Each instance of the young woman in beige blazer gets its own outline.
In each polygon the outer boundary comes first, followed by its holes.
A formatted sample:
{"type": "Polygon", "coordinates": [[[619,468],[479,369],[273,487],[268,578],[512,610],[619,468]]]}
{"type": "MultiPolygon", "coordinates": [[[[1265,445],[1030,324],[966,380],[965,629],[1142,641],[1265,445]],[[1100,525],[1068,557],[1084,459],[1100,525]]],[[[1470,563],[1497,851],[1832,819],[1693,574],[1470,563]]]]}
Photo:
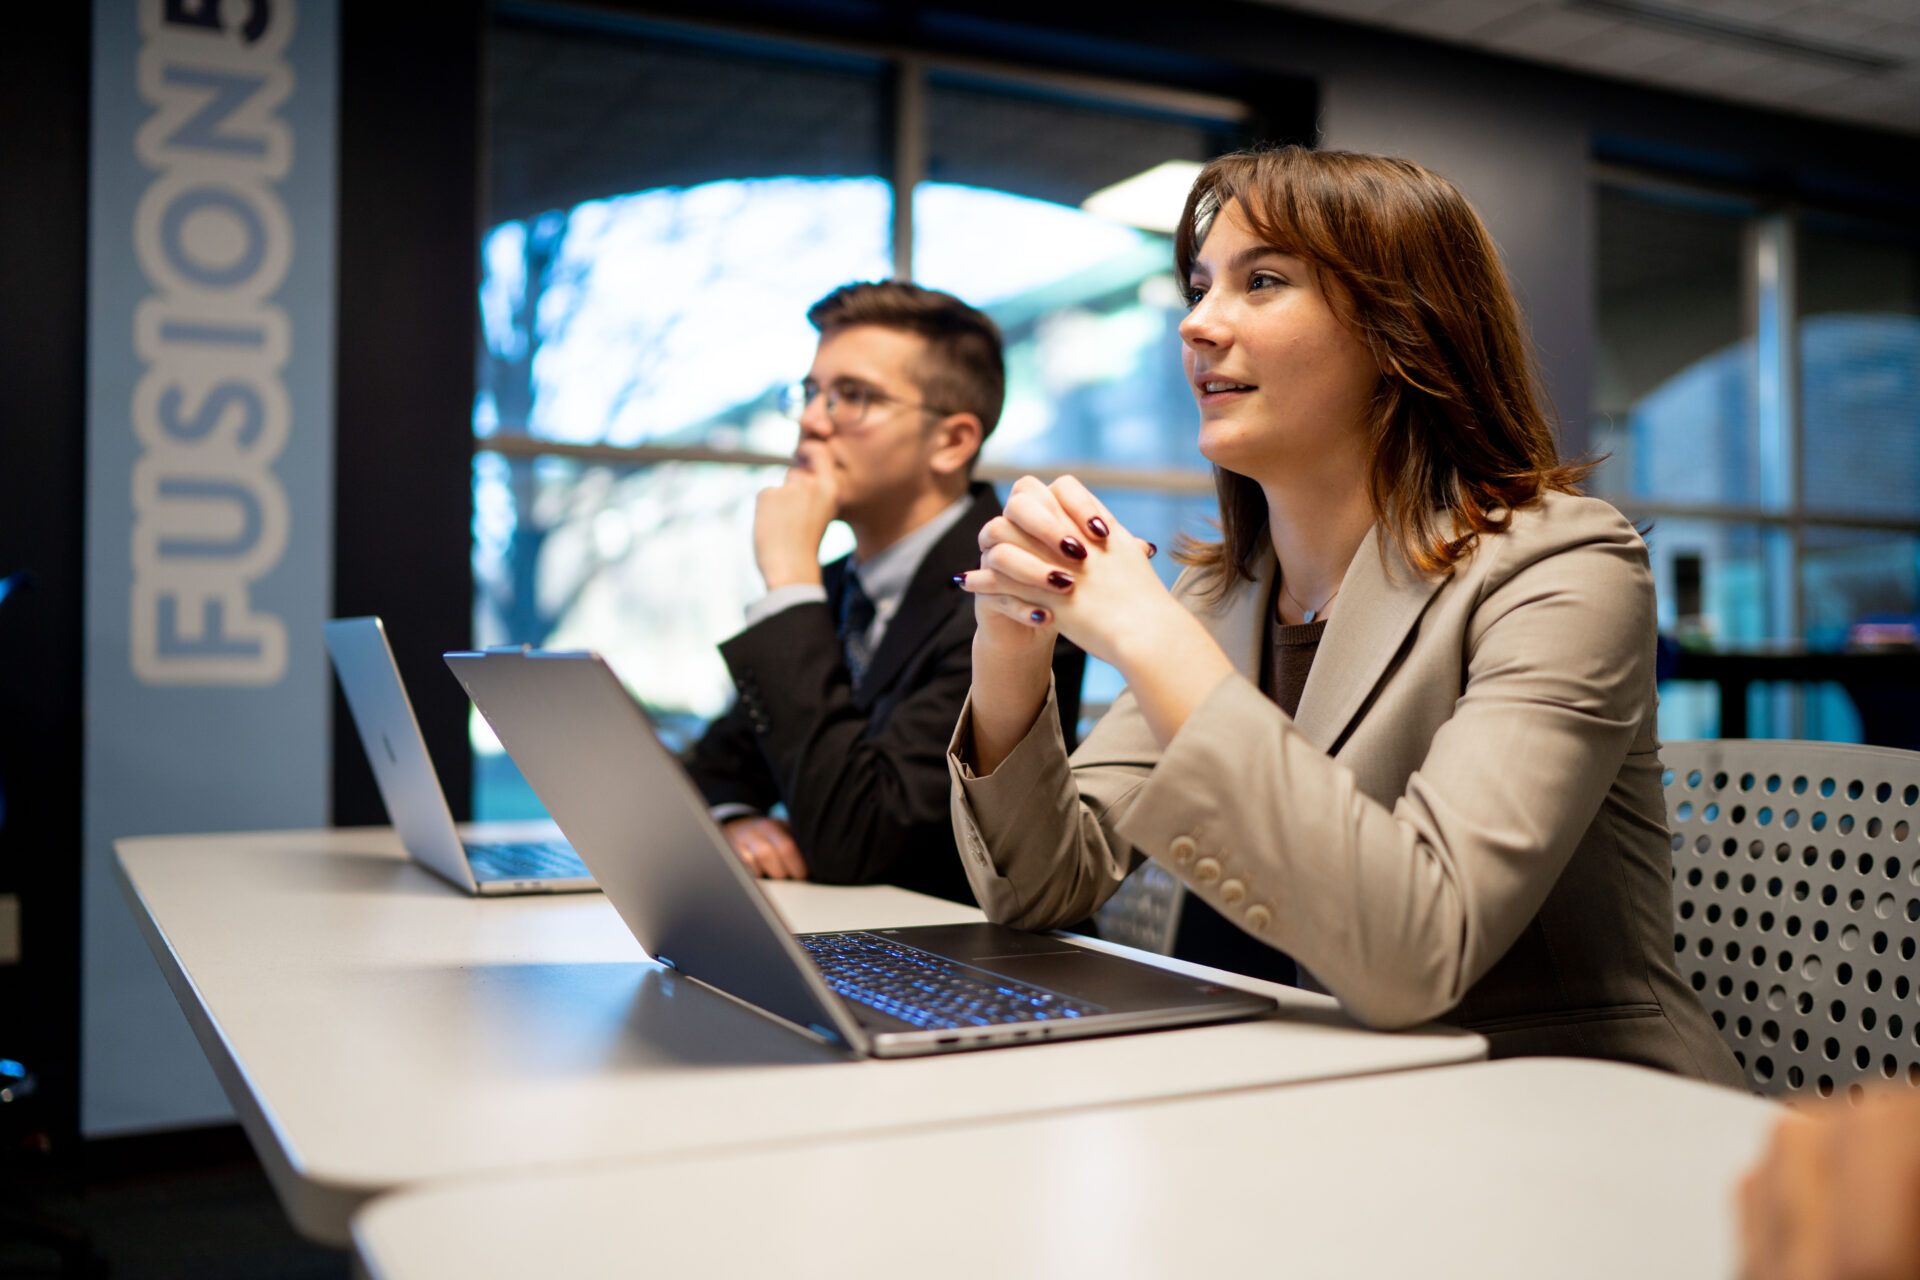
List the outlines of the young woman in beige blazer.
{"type": "Polygon", "coordinates": [[[1176,265],[1192,308],[1180,328],[1200,417],[1200,450],[1217,468],[1223,541],[1185,548],[1188,570],[1169,594],[1147,563],[1151,552],[1078,482],[1023,480],[981,536],[982,567],[963,576],[977,609],[972,692],[950,748],[955,828],[972,887],[992,919],[1032,929],[1085,918],[1148,856],[1245,933],[1290,955],[1362,1022],[1390,1029],[1438,1018],[1487,1033],[1496,1055],[1552,1053],[1624,1059],[1737,1085],[1740,1069],[1671,961],[1670,855],[1655,727],[1653,586],[1642,539],[1610,505],[1576,495],[1582,469],[1561,464],[1537,400],[1517,307],[1478,215],[1448,182],[1407,161],[1289,148],[1219,158],[1195,182],[1176,241],[1176,265]],[[1120,669],[1129,688],[1071,759],[1061,742],[1047,662],[1058,633],[1120,669]]]}

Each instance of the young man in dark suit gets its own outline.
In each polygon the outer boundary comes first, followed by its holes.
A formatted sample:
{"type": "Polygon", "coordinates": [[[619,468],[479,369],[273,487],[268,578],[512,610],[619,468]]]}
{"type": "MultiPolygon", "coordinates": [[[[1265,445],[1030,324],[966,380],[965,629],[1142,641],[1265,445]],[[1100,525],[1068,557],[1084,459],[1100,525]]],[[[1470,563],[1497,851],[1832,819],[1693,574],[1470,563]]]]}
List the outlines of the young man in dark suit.
{"type": "MultiPolygon", "coordinates": [[[[843,883],[887,883],[972,902],[951,831],[945,751],[968,690],[974,617],[971,598],[953,588],[953,576],[979,566],[978,531],[1001,510],[991,486],[969,480],[979,450],[999,419],[1005,383],[1000,334],[990,318],[949,295],[898,282],[848,284],[819,301],[807,313],[821,337],[810,372],[787,397],[802,436],[786,480],[758,495],[754,523],[754,552],[769,593],[749,608],[746,628],[720,646],[739,692],[735,703],[688,752],[687,766],[746,866],[761,876],[843,883]],[[853,555],[821,566],[821,539],[834,519],[844,520],[856,537],[853,555]]],[[[1085,656],[1062,641],[1054,662],[1063,723],[1072,742],[1085,656]]]]}

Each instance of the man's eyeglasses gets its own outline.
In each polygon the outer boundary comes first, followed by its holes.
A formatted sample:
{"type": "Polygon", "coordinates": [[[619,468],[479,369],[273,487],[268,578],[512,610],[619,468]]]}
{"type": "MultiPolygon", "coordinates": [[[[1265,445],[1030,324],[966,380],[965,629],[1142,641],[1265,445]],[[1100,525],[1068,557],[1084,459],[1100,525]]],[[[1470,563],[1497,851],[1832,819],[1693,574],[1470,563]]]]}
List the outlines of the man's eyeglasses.
{"type": "Polygon", "coordinates": [[[837,429],[848,430],[858,426],[864,419],[870,406],[877,403],[892,403],[903,408],[944,415],[953,411],[922,403],[909,402],[860,383],[850,382],[822,387],[810,379],[789,384],[781,390],[778,402],[779,411],[797,422],[816,396],[824,396],[824,407],[828,418],[837,429]]]}

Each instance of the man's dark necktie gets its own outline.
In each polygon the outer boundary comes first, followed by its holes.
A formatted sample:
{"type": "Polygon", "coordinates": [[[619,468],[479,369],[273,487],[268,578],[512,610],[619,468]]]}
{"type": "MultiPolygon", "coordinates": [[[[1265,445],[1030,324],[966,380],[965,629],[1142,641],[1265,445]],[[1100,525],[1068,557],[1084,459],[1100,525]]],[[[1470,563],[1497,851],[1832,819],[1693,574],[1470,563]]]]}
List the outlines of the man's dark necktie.
{"type": "Polygon", "coordinates": [[[839,625],[837,631],[854,685],[858,686],[864,677],[872,655],[867,636],[876,616],[876,606],[864,590],[856,573],[848,571],[840,606],[839,625]]]}

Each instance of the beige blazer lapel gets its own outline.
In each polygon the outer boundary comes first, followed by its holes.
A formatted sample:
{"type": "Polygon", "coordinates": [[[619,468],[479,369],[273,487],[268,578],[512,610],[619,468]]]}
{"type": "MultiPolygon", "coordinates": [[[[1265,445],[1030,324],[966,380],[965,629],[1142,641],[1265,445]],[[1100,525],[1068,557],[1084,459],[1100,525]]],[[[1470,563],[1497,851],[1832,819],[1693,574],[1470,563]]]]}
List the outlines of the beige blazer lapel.
{"type": "Polygon", "coordinates": [[[1391,542],[1386,545],[1384,567],[1376,524],[1361,542],[1341,586],[1337,605],[1332,609],[1302,693],[1294,724],[1317,746],[1331,754],[1445,578],[1414,572],[1391,542]]]}
{"type": "MultiPolygon", "coordinates": [[[[1294,724],[1317,746],[1331,754],[1445,578],[1415,573],[1391,543],[1386,550],[1387,566],[1383,568],[1376,527],[1364,537],[1340,590],[1338,605],[1331,612],[1304,689],[1294,724]]],[[[1267,637],[1266,610],[1273,594],[1277,563],[1269,543],[1254,566],[1253,579],[1214,608],[1202,608],[1197,616],[1243,677],[1258,684],[1267,637]]]]}

